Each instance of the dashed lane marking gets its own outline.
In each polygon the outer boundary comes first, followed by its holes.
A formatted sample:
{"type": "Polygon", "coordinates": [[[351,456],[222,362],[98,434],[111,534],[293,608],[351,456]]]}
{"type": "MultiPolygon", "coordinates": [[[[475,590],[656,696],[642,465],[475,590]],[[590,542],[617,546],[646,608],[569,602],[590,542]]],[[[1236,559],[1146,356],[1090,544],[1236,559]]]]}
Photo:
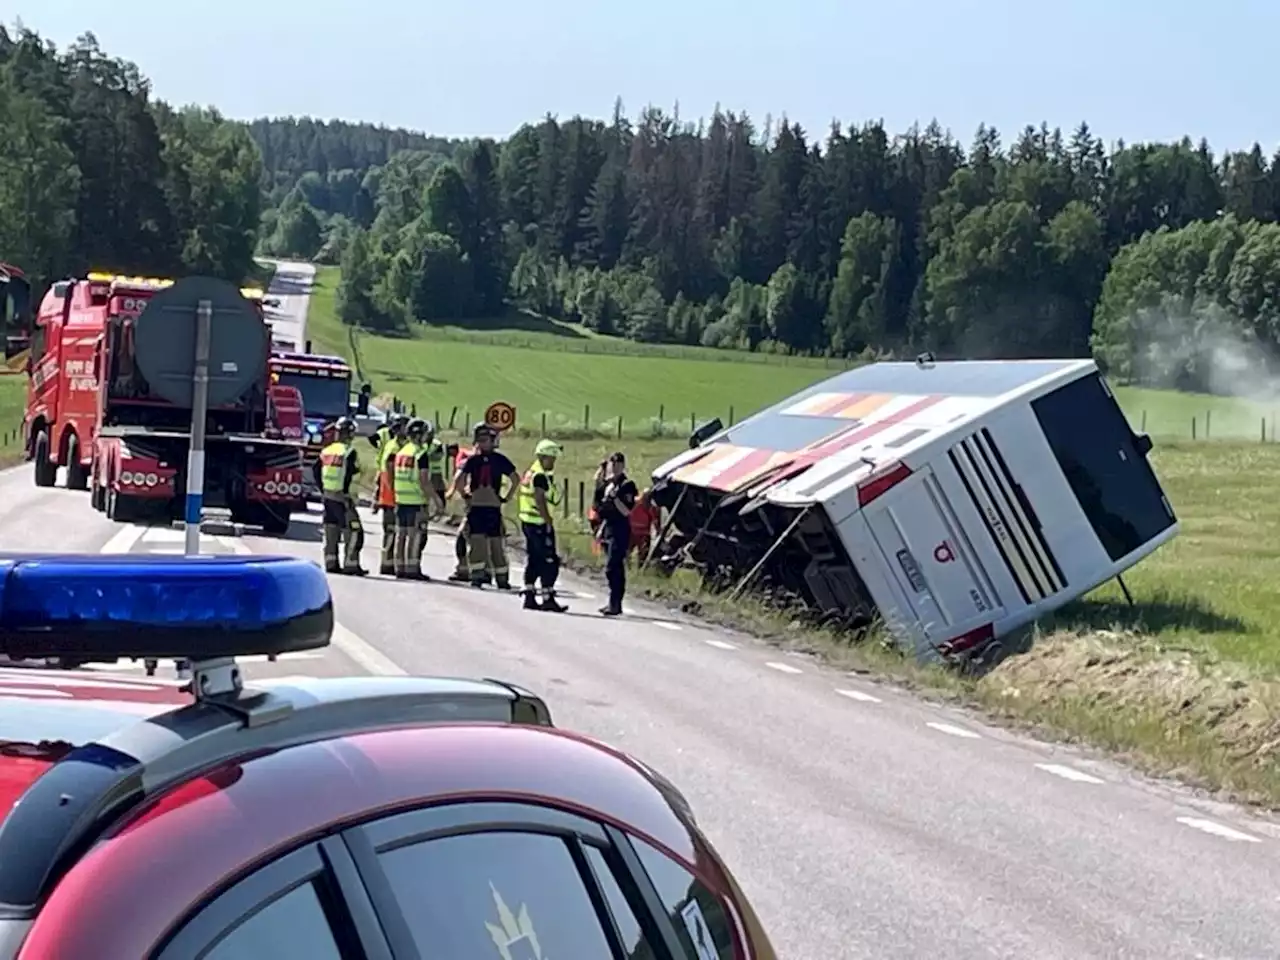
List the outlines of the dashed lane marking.
{"type": "Polygon", "coordinates": [[[1262,843],[1261,839],[1217,822],[1205,819],[1185,817],[1179,817],[1176,821],[1182,824],[1209,834],[1234,842],[1262,843]]]}
{"type": "Polygon", "coordinates": [[[337,647],[353,661],[371,674],[379,676],[407,676],[408,672],[376,648],[340,624],[335,623],[331,640],[332,644],[337,647]]]}
{"type": "Polygon", "coordinates": [[[946,723],[934,722],[929,722],[925,725],[940,732],[956,737],[970,739],[977,739],[982,738],[980,734],[964,728],[946,723]]]}
{"type": "Polygon", "coordinates": [[[127,525],[119,529],[116,533],[99,551],[103,554],[122,554],[129,553],[133,547],[144,534],[148,528],[142,526],[132,525],[127,525]]]}
{"type": "Polygon", "coordinates": [[[836,689],[836,693],[849,699],[861,702],[872,703],[880,703],[881,699],[857,690],[849,689],[836,689]]]}
{"type": "Polygon", "coordinates": [[[725,641],[714,639],[706,639],[704,642],[708,645],[717,649],[729,651],[732,651],[737,649],[735,645],[725,641]]]}
{"type": "Polygon", "coordinates": [[[1069,766],[1054,764],[1035,764],[1036,768],[1064,779],[1082,783],[1097,784],[1104,784],[1103,780],[1069,766]]]}
{"type": "Polygon", "coordinates": [[[671,631],[679,631],[682,629],[681,625],[666,621],[656,620],[652,622],[654,626],[671,631]]]}
{"type": "Polygon", "coordinates": [[[801,669],[785,663],[777,662],[766,662],[766,666],[777,671],[788,674],[798,674],[802,673],[801,669]]]}

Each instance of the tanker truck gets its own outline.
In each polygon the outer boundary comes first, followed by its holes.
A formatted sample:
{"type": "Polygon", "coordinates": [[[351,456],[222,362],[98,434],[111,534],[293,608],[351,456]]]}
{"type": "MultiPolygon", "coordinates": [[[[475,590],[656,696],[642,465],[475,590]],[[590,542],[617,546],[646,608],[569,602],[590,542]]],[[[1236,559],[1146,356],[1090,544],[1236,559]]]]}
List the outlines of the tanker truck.
{"type": "MultiPolygon", "coordinates": [[[[192,341],[157,311],[143,315],[151,298],[174,284],[171,280],[94,273],[53,284],[42,300],[34,324],[24,433],[37,487],[53,486],[59,465],[65,467],[68,488],[90,489],[92,506],[116,521],[174,520],[183,518],[192,411],[192,341]]],[[[306,508],[302,498],[304,435],[301,398],[296,389],[268,383],[270,337],[255,290],[240,291],[251,309],[217,321],[221,354],[210,368],[219,399],[209,398],[204,465],[204,503],[229,510],[232,522],[262,527],[271,534],[287,531],[291,512],[306,508]]]]}

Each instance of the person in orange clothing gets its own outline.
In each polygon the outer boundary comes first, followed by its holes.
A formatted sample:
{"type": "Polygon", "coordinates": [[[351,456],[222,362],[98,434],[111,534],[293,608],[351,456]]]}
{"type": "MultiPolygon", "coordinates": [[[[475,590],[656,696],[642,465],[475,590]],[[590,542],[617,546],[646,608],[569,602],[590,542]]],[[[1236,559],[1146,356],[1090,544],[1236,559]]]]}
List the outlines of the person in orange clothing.
{"type": "Polygon", "coordinates": [[[395,455],[405,441],[409,418],[399,414],[389,422],[378,453],[378,471],[375,504],[375,511],[382,513],[382,542],[380,554],[380,574],[395,576],[395,553],[396,503],[394,493],[393,464],[395,455]]]}
{"type": "Polygon", "coordinates": [[[646,488],[639,496],[635,505],[628,516],[631,528],[631,555],[643,564],[648,555],[658,526],[659,516],[658,508],[652,504],[650,488],[646,488]]]}

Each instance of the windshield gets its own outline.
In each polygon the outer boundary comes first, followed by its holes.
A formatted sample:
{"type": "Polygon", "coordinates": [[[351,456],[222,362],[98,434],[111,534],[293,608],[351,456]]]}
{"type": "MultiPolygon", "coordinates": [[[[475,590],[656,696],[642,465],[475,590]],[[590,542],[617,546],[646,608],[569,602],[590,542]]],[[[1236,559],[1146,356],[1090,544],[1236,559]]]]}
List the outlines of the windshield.
{"type": "Polygon", "coordinates": [[[1095,372],[1032,402],[1031,407],[1079,504],[1112,561],[1118,561],[1146,544],[1177,521],[1145,456],[1137,448],[1135,435],[1101,376],[1095,372]]]}
{"type": "Polygon", "coordinates": [[[305,414],[308,418],[317,418],[330,420],[347,415],[349,403],[349,379],[314,376],[286,372],[279,375],[279,383],[286,386],[295,387],[301,392],[305,414]]]}

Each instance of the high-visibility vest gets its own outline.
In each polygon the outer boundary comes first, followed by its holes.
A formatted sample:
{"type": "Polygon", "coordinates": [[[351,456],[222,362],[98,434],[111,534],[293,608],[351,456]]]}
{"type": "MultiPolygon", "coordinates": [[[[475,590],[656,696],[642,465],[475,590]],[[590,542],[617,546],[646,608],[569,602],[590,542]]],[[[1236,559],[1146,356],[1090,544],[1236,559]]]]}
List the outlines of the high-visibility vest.
{"type": "Polygon", "coordinates": [[[321,484],[322,492],[326,494],[342,494],[346,477],[347,458],[355,452],[350,444],[339,442],[334,442],[323,448],[320,455],[321,468],[321,484]]]}
{"type": "Polygon", "coordinates": [[[432,440],[428,446],[429,471],[432,476],[443,475],[446,452],[442,443],[437,440],[432,440]]]}
{"type": "Polygon", "coordinates": [[[540,525],[544,522],[537,508],[534,484],[535,476],[546,475],[548,482],[546,496],[547,504],[553,506],[559,503],[559,491],[555,482],[554,473],[544,469],[540,462],[536,462],[525,472],[518,487],[517,500],[518,519],[522,523],[540,525]]]}
{"type": "Polygon", "coordinates": [[[411,441],[408,441],[394,453],[393,466],[394,494],[396,505],[411,506],[423,506],[428,502],[426,493],[421,486],[417,461],[421,453],[417,445],[411,441]]]}
{"type": "Polygon", "coordinates": [[[395,505],[395,498],[393,482],[389,480],[386,475],[388,470],[393,468],[393,460],[395,455],[401,448],[401,441],[394,437],[388,437],[380,452],[378,461],[377,498],[376,502],[378,506],[389,507],[395,505]]]}

